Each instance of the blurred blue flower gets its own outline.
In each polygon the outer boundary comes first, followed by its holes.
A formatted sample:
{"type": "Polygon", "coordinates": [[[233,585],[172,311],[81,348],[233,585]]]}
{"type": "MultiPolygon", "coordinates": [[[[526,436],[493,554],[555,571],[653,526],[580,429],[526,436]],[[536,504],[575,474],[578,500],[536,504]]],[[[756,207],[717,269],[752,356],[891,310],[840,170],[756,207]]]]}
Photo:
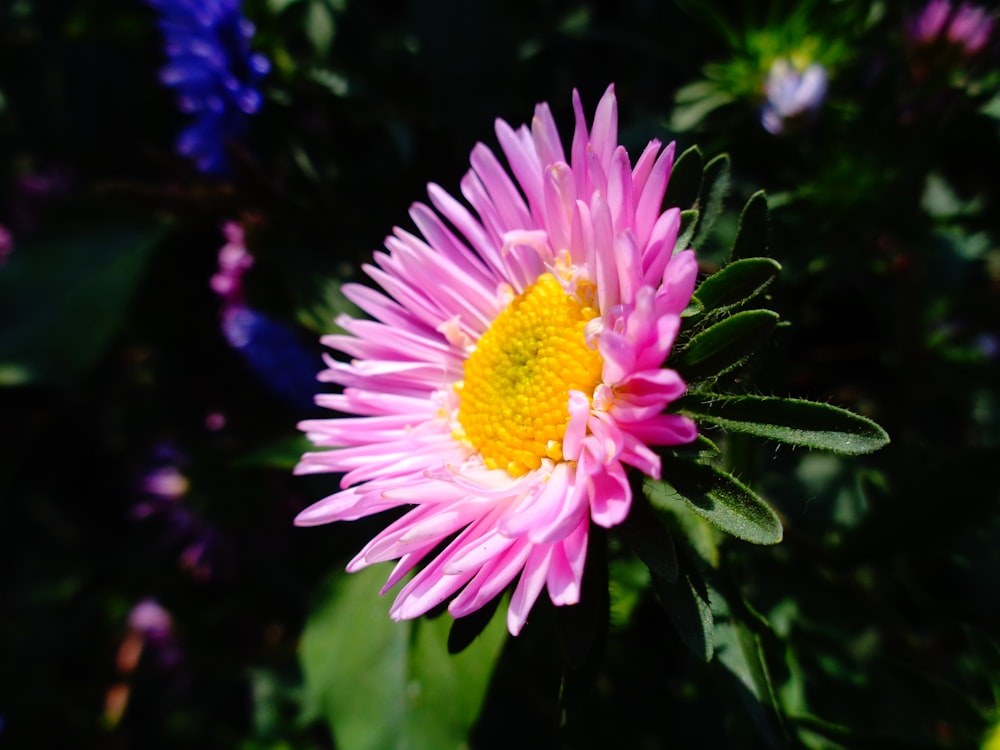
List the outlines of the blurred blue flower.
{"type": "Polygon", "coordinates": [[[194,121],[179,134],[176,151],[195,162],[200,172],[220,176],[229,172],[226,143],[240,137],[246,125],[247,117],[259,111],[264,99],[256,85],[271,67],[267,58],[250,50],[250,41],[254,33],[254,25],[241,15],[241,0],[145,0],[149,5],[161,14],[159,25],[163,34],[165,51],[168,61],[161,71],[161,82],[177,91],[179,108],[194,117],[194,121]]]}
{"type": "Polygon", "coordinates": [[[765,86],[766,100],[762,109],[761,120],[765,129],[774,134],[783,133],[793,122],[799,122],[815,113],[821,105],[825,97],[827,89],[827,74],[825,68],[816,62],[811,64],[803,70],[799,70],[788,59],[780,58],[775,60],[771,66],[765,86]]]}

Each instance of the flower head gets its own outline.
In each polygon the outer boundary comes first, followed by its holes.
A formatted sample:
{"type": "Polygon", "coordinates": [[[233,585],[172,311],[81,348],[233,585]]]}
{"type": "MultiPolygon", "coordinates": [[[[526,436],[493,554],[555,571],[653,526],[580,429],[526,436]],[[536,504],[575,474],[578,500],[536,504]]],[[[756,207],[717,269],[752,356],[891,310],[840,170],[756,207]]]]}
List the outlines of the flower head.
{"type": "Polygon", "coordinates": [[[256,84],[270,69],[269,61],[262,54],[250,52],[249,44],[254,32],[254,25],[241,15],[240,0],[147,0],[148,4],[161,13],[160,23],[168,62],[161,71],[161,81],[177,91],[179,109],[194,117],[194,122],[182,131],[177,142],[177,152],[194,161],[199,170],[208,174],[222,175],[228,171],[227,142],[240,136],[248,116],[256,113],[264,102],[256,84]]]}
{"type": "Polygon", "coordinates": [[[662,462],[651,446],[687,443],[697,436],[693,421],[664,411],[686,388],[675,371],[663,368],[693,290],[698,267],[691,250],[676,252],[680,210],[661,210],[675,147],[651,140],[634,165],[617,141],[617,103],[609,86],[589,128],[578,96],[574,91],[575,129],[568,157],[547,104],[537,105],[532,123],[516,129],[498,119],[495,130],[511,173],[483,143],[475,146],[461,189],[472,211],[435,184],[428,187],[432,208],[416,203],[410,213],[422,236],[396,228],[367,272],[384,292],[347,284],[343,292],[375,320],[337,318],[345,333],[325,337],[323,343],[352,357],[348,363],[329,358],[319,380],[343,385],[343,393],[317,395],[318,404],[354,417],[307,420],[300,425],[316,445],[329,449],[305,454],[296,473],[342,472],[341,490],[303,511],[295,521],[302,526],[356,519],[398,507],[406,511],[366,545],[348,565],[349,572],[383,561],[398,560],[383,593],[424,563],[400,591],[389,613],[396,619],[414,618],[449,599],[450,614],[461,618],[489,602],[519,577],[507,614],[509,632],[518,634],[543,587],[557,606],[578,602],[591,522],[610,528],[627,518],[632,498],[627,466],[658,478],[662,462]]]}

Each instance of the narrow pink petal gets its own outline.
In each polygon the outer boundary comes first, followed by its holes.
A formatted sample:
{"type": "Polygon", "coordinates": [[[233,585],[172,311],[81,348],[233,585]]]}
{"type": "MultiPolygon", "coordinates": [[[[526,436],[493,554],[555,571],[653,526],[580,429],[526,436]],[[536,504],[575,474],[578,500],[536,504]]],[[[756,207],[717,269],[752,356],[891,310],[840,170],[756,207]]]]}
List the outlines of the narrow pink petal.
{"type": "Polygon", "coordinates": [[[636,294],[642,282],[641,275],[642,260],[639,247],[631,230],[626,230],[618,235],[614,244],[615,252],[615,260],[618,278],[620,303],[624,305],[632,305],[635,300],[636,294]]]}
{"type": "Polygon", "coordinates": [[[646,249],[643,259],[643,272],[644,282],[651,285],[659,285],[662,281],[664,271],[672,256],[675,247],[680,226],[680,210],[672,207],[657,218],[650,232],[647,240],[643,240],[643,235],[637,225],[637,235],[640,245],[644,245],[646,249]]]}
{"type": "Polygon", "coordinates": [[[595,280],[597,285],[599,308],[602,313],[606,313],[620,303],[620,292],[614,255],[615,243],[611,215],[607,202],[600,194],[595,194],[591,206],[591,216],[593,224],[593,236],[596,258],[595,280]]]}
{"type": "Polygon", "coordinates": [[[449,605],[449,611],[455,618],[465,616],[480,608],[502,592],[522,569],[534,546],[525,539],[512,540],[508,547],[480,569],[473,580],[461,591],[449,605]]]}
{"type": "Polygon", "coordinates": [[[672,257],[664,271],[662,292],[660,296],[666,303],[669,310],[678,314],[683,311],[690,301],[693,292],[698,270],[697,262],[693,251],[685,250],[672,257]]]}
{"type": "MultiPolygon", "coordinates": [[[[663,199],[672,169],[673,160],[675,151],[675,143],[671,142],[658,157],[649,177],[642,188],[636,188],[636,197],[635,228],[640,244],[645,244],[662,209],[663,199]]],[[[673,251],[673,243],[668,250],[673,251]]]]}
{"type": "Polygon", "coordinates": [[[551,545],[534,545],[527,559],[509,606],[507,616],[508,630],[513,635],[518,635],[526,622],[529,613],[545,583],[551,549],[551,545]]]}
{"type": "Polygon", "coordinates": [[[615,150],[609,166],[608,174],[607,199],[612,213],[614,230],[617,235],[633,225],[634,204],[632,198],[632,179],[631,168],[627,152],[623,147],[619,146],[615,150]]]}
{"type": "Polygon", "coordinates": [[[586,120],[578,91],[573,89],[572,100],[575,118],[575,125],[571,151],[571,165],[576,181],[576,193],[579,198],[588,200],[592,191],[587,169],[587,152],[590,139],[586,120]]]}
{"type": "Polygon", "coordinates": [[[583,439],[586,435],[587,423],[590,416],[590,401],[587,395],[577,390],[570,390],[568,400],[568,409],[570,417],[563,439],[562,451],[565,460],[574,461],[578,459],[583,439]]]}
{"type": "Polygon", "coordinates": [[[658,139],[652,139],[647,145],[640,156],[637,160],[632,171],[632,189],[633,195],[638,197],[642,195],[649,176],[652,171],[662,144],[658,139]]]}
{"type": "Polygon", "coordinates": [[[609,528],[622,522],[627,515],[630,508],[632,496],[628,480],[624,470],[620,463],[616,461],[605,465],[603,471],[599,471],[591,475],[592,488],[591,507],[591,517],[594,522],[602,527],[609,528]]]}
{"type": "Polygon", "coordinates": [[[540,216],[543,203],[542,188],[542,174],[543,166],[538,157],[531,136],[526,127],[519,128],[516,132],[509,124],[498,118],[495,125],[495,131],[504,154],[519,185],[527,198],[529,207],[533,215],[540,216]]]}
{"type": "Polygon", "coordinates": [[[569,563],[562,545],[556,543],[552,548],[546,576],[546,585],[551,601],[558,606],[572,605],[578,603],[580,595],[581,581],[576,575],[569,563]]]}
{"type": "Polygon", "coordinates": [[[632,373],[635,366],[635,349],[622,335],[606,329],[598,338],[597,344],[599,352],[603,360],[602,371],[602,382],[612,385],[616,385],[632,373]]]}
{"type": "Polygon", "coordinates": [[[617,108],[617,102],[614,91],[614,85],[610,84],[606,90],[599,103],[596,111],[590,139],[600,159],[601,165],[608,165],[615,149],[618,144],[617,137],[617,125],[618,121],[617,108]]]}
{"type": "Polygon", "coordinates": [[[628,426],[629,432],[646,443],[652,445],[675,445],[689,443],[697,437],[697,427],[694,421],[687,417],[671,414],[663,414],[643,422],[628,426]]]}
{"type": "Polygon", "coordinates": [[[531,126],[532,134],[536,149],[543,167],[566,161],[561,141],[556,124],[547,103],[540,103],[536,107],[531,126]]]}
{"type": "Polygon", "coordinates": [[[507,230],[515,228],[532,228],[533,224],[530,213],[515,185],[494,154],[484,144],[477,144],[471,155],[471,163],[482,182],[503,222],[503,228],[507,230]]]}

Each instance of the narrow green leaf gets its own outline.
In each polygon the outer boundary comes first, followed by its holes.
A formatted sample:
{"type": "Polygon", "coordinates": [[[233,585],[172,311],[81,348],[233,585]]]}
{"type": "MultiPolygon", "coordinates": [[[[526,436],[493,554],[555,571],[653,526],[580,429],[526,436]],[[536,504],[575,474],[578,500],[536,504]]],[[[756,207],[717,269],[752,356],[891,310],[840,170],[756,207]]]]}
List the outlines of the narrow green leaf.
{"type": "Polygon", "coordinates": [[[761,293],[771,284],[781,271],[781,265],[769,257],[743,258],[730,263],[714,274],[703,280],[694,293],[694,298],[698,300],[706,311],[723,311],[744,303],[761,293]]]}
{"type": "Polygon", "coordinates": [[[710,234],[716,220],[722,212],[724,200],[730,189],[731,162],[728,154],[720,154],[714,158],[704,167],[702,189],[699,201],[701,215],[694,242],[694,247],[701,247],[710,234]]]}
{"type": "Polygon", "coordinates": [[[747,487],[730,475],[708,465],[675,459],[665,461],[663,473],[667,480],[646,479],[644,490],[654,505],[662,504],[669,507],[670,497],[681,497],[691,510],[727,533],[756,544],[775,544],[782,540],[782,527],[779,519],[770,506],[747,487]]]}
{"type": "Polygon", "coordinates": [[[733,261],[744,258],[759,257],[766,255],[767,245],[767,233],[768,209],[766,193],[762,190],[752,195],[742,210],[736,237],[731,250],[730,260],[733,261]]]}
{"type": "Polygon", "coordinates": [[[318,57],[325,58],[329,55],[336,29],[335,21],[332,9],[325,0],[311,0],[307,9],[306,26],[306,33],[318,57]]]}
{"type": "Polygon", "coordinates": [[[467,746],[467,736],[479,713],[494,664],[507,634],[503,618],[496,618],[461,655],[449,656],[446,645],[451,618],[447,616],[396,623],[387,616],[390,600],[379,596],[387,568],[379,565],[350,575],[336,574],[328,582],[326,593],[307,621],[301,641],[300,656],[306,687],[305,706],[306,718],[322,717],[330,724],[338,748],[345,750],[403,750],[426,747],[453,749],[467,746]]]}
{"type": "Polygon", "coordinates": [[[663,205],[667,207],[679,207],[683,209],[694,207],[700,193],[703,176],[704,160],[700,149],[695,145],[683,152],[674,162],[663,205]]]}
{"type": "Polygon", "coordinates": [[[760,396],[722,396],[711,394],[697,394],[686,397],[677,404],[678,411],[699,421],[710,422],[732,431],[743,432],[790,444],[825,450],[843,454],[860,454],[872,452],[887,445],[890,439],[886,432],[873,421],[842,408],[827,404],[798,399],[760,396]]]}
{"type": "Polygon", "coordinates": [[[678,580],[678,566],[676,549],[671,535],[652,509],[643,494],[634,492],[632,506],[626,520],[615,529],[639,558],[650,570],[672,584],[678,580]]]}
{"type": "Polygon", "coordinates": [[[160,224],[134,227],[87,227],[50,234],[27,240],[20,246],[0,275],[0,385],[15,385],[29,382],[72,383],[95,364],[121,325],[151,255],[165,230],[160,224]]]}
{"type": "Polygon", "coordinates": [[[736,367],[757,350],[770,336],[778,322],[779,316],[770,310],[747,310],[724,319],[695,336],[669,360],[670,366],[675,367],[688,383],[720,375],[736,367]]]}
{"type": "Polygon", "coordinates": [[[686,647],[697,657],[707,662],[711,660],[714,652],[713,619],[707,587],[701,574],[686,554],[678,555],[679,571],[677,579],[673,582],[651,571],[653,587],[657,597],[666,611],[671,623],[686,647]]]}
{"type": "Polygon", "coordinates": [[[995,704],[1000,708],[1000,646],[984,631],[967,624],[963,629],[967,638],[971,644],[976,657],[976,662],[983,676],[989,683],[992,690],[995,704]]]}
{"type": "Polygon", "coordinates": [[[692,247],[692,240],[699,221],[699,211],[696,209],[686,209],[681,212],[681,221],[677,239],[674,249],[675,253],[692,247]]]}

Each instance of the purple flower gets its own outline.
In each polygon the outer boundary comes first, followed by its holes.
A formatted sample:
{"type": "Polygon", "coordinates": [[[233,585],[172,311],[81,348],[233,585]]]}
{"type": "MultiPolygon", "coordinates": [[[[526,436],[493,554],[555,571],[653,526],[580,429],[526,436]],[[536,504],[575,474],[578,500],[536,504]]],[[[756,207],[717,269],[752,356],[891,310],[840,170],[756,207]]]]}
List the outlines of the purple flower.
{"type": "Polygon", "coordinates": [[[260,110],[263,100],[257,87],[258,81],[270,70],[270,63],[263,55],[251,52],[249,44],[254,32],[253,23],[241,16],[240,0],[145,0],[162,15],[159,24],[163,34],[165,51],[168,61],[161,71],[161,81],[176,91],[180,110],[193,116],[194,121],[179,134],[176,151],[195,162],[199,170],[207,174],[226,175],[230,169],[225,145],[241,136],[245,128],[247,117],[260,110]]]}
{"type": "Polygon", "coordinates": [[[979,53],[986,45],[992,33],[994,22],[992,14],[980,7],[963,2],[956,8],[947,0],[930,0],[921,13],[909,24],[909,35],[910,45],[918,48],[945,45],[960,51],[965,56],[970,57],[979,53]]]}
{"type": "Polygon", "coordinates": [[[311,408],[313,404],[309,394],[315,382],[315,374],[321,364],[319,356],[304,347],[294,329],[251,308],[246,304],[243,276],[254,264],[253,256],[246,249],[243,227],[234,222],[227,222],[223,227],[223,233],[227,241],[218,254],[218,271],[210,278],[210,286],[223,300],[221,327],[226,340],[243,358],[260,379],[274,393],[299,408],[311,408]]]}
{"type": "Polygon", "coordinates": [[[772,63],[765,86],[766,101],[761,111],[761,120],[765,129],[774,134],[783,133],[792,122],[801,120],[815,113],[821,105],[825,97],[827,89],[827,74],[825,68],[817,63],[810,64],[804,71],[797,70],[787,58],[778,58],[772,63]]]}

